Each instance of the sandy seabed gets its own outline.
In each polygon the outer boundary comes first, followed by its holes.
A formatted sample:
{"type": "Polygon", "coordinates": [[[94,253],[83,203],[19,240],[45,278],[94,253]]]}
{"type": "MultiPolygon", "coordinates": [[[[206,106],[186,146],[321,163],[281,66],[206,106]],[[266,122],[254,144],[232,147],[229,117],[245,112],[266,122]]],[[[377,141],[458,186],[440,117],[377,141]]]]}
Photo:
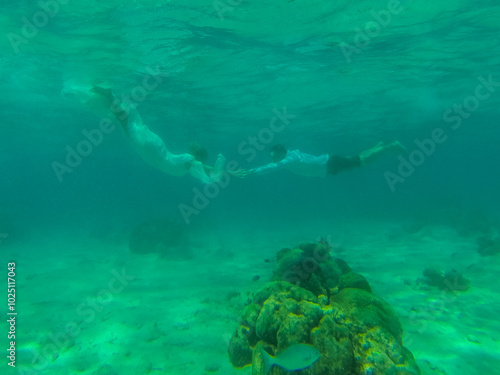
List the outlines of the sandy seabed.
{"type": "Polygon", "coordinates": [[[1,249],[4,262],[15,260],[17,290],[16,369],[8,368],[4,357],[5,373],[50,375],[83,374],[87,375],[138,374],[231,374],[248,375],[252,368],[233,369],[227,355],[228,343],[244,306],[251,294],[268,281],[275,265],[275,253],[282,248],[317,239],[320,234],[333,244],[333,255],[345,259],[353,270],[366,276],[375,293],[390,303],[398,314],[405,330],[404,343],[414,354],[423,374],[499,374],[500,352],[500,322],[497,317],[500,312],[500,256],[480,257],[475,238],[461,237],[450,227],[429,225],[409,232],[401,223],[376,223],[335,225],[331,230],[328,223],[312,223],[308,226],[255,229],[226,227],[222,230],[203,230],[191,234],[189,245],[193,254],[191,259],[166,259],[155,254],[141,255],[131,253],[125,240],[110,241],[67,231],[44,235],[43,239],[12,242],[1,249]],[[470,281],[470,290],[463,292],[449,293],[417,283],[424,269],[432,264],[446,270],[457,269],[470,281]]]}

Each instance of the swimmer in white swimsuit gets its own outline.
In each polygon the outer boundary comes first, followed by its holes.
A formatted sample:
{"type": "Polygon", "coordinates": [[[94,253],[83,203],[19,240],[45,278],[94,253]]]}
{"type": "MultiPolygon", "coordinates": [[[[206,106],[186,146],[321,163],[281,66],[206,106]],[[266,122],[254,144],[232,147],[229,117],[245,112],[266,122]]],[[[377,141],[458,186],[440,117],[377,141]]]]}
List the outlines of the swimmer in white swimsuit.
{"type": "Polygon", "coordinates": [[[188,153],[178,154],[171,153],[167,148],[163,140],[155,133],[150,130],[144,123],[136,108],[120,101],[116,96],[114,96],[110,89],[94,86],[90,91],[89,95],[97,95],[103,99],[105,108],[111,109],[115,117],[119,121],[123,128],[127,137],[138,154],[148,163],[154,167],[170,175],[180,176],[189,173],[194,177],[207,184],[219,181],[224,170],[225,163],[225,159],[220,153],[214,168],[210,167],[197,160],[194,155],[188,153]]]}

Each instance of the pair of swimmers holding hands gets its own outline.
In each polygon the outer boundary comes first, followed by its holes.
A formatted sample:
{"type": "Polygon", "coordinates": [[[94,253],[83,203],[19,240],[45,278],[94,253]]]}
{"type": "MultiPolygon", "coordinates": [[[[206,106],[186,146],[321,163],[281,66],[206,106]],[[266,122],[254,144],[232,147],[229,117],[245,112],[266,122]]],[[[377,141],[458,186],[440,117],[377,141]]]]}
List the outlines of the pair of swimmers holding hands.
{"type": "Polygon", "coordinates": [[[296,174],[307,176],[325,177],[328,173],[334,175],[340,172],[363,166],[376,159],[389,153],[405,151],[404,147],[397,141],[389,143],[379,143],[375,146],[354,156],[343,156],[332,154],[325,154],[318,156],[307,154],[297,150],[288,150],[282,145],[274,145],[270,151],[272,162],[263,166],[249,170],[225,171],[226,160],[223,155],[219,154],[214,167],[204,164],[207,154],[203,148],[195,143],[191,145],[189,153],[175,154],[169,151],[162,139],[145,125],[136,108],[118,99],[109,89],[98,86],[92,86],[87,92],[80,90],[77,96],[83,104],[90,108],[96,108],[96,104],[107,111],[111,110],[115,118],[121,125],[126,136],[137,153],[150,165],[168,174],[178,176],[189,174],[206,184],[217,182],[221,179],[223,173],[227,172],[236,177],[243,178],[252,175],[261,175],[282,169],[286,169],[296,174]]]}

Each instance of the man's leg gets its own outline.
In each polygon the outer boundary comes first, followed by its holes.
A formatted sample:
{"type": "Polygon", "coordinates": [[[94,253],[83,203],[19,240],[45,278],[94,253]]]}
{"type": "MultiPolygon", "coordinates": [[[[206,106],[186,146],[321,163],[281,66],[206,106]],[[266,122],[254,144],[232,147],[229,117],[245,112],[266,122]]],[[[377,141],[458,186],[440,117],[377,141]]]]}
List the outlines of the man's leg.
{"type": "Polygon", "coordinates": [[[365,165],[385,155],[399,151],[406,151],[406,149],[398,140],[388,144],[381,142],[369,149],[362,152],[358,155],[354,156],[348,156],[330,155],[327,166],[329,175],[330,174],[334,175],[343,171],[348,171],[365,165]]]}
{"type": "Polygon", "coordinates": [[[379,142],[376,146],[364,151],[359,154],[361,165],[365,165],[379,158],[388,154],[399,152],[405,152],[406,148],[398,141],[395,141],[388,144],[384,144],[383,142],[379,142]]]}

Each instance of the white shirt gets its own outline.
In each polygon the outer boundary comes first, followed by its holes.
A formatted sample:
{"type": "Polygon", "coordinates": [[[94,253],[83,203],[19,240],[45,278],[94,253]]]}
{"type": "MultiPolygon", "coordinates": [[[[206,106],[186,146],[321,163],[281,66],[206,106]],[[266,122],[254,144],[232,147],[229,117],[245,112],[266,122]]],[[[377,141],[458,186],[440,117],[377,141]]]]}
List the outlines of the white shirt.
{"type": "Polygon", "coordinates": [[[283,168],[299,175],[313,177],[324,177],[327,173],[327,163],[329,159],[329,155],[327,154],[316,156],[300,152],[299,150],[295,150],[291,151],[288,151],[285,158],[276,163],[271,163],[251,170],[255,174],[266,174],[283,168]]]}

